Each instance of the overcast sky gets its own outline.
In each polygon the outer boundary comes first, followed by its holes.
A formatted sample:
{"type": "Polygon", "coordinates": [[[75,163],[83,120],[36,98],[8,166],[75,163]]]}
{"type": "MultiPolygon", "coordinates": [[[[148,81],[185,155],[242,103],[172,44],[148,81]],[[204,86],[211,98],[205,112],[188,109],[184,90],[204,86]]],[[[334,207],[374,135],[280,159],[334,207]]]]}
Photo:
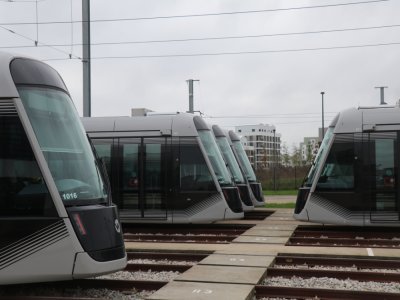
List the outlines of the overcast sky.
{"type": "MultiPolygon", "coordinates": [[[[91,0],[92,81],[92,116],[130,115],[130,108],[144,107],[157,111],[188,111],[188,89],[186,80],[191,78],[201,80],[194,87],[194,107],[207,117],[207,121],[231,128],[236,125],[253,124],[274,124],[289,147],[302,141],[304,136],[316,136],[321,123],[321,91],[325,91],[325,125],[340,111],[349,107],[379,105],[379,92],[375,86],[389,86],[385,91],[386,103],[395,104],[400,98],[400,1],[324,0],[125,0],[91,0]],[[173,40],[179,39],[204,39],[191,41],[125,44],[129,42],[173,40]],[[242,53],[236,54],[146,58],[142,56],[212,54],[242,53]],[[256,36],[260,37],[210,40],[205,38],[256,36]],[[248,11],[253,13],[227,14],[220,13],[248,11]],[[320,33],[304,33],[316,31],[335,31],[320,33]],[[317,48],[321,50],[293,51],[317,48]],[[95,45],[100,43],[115,43],[107,45],[95,45]]],[[[16,52],[44,60],[58,70],[68,86],[78,111],[82,116],[82,62],[77,58],[82,57],[81,0],[16,0],[12,2],[0,0],[0,50],[16,52]],[[32,47],[37,39],[41,47],[32,47]],[[35,25],[36,21],[51,23],[35,25]],[[70,52],[75,59],[67,59],[70,52]],[[66,45],[48,47],[42,45],[66,45]],[[23,25],[15,23],[33,23],[23,25]]]]}

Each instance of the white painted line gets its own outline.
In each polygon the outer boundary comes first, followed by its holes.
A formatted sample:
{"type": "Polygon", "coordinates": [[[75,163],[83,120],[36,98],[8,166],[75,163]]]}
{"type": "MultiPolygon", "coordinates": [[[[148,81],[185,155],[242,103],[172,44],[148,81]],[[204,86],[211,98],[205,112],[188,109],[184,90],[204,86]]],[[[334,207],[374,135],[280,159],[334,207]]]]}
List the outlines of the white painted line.
{"type": "Polygon", "coordinates": [[[371,248],[367,248],[367,252],[369,256],[374,256],[373,250],[371,248]]]}

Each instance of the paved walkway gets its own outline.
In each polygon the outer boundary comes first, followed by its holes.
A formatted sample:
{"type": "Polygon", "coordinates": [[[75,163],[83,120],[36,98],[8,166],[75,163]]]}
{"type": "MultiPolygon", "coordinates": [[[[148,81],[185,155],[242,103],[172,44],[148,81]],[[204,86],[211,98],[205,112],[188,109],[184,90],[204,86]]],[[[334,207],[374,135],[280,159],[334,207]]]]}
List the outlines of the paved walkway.
{"type": "Polygon", "coordinates": [[[264,196],[266,202],[269,203],[295,203],[296,201],[296,197],[298,197],[294,195],[276,196],[270,196],[266,195],[268,196],[264,196]]]}
{"type": "MultiPolygon", "coordinates": [[[[253,226],[229,244],[165,243],[140,243],[126,242],[127,251],[140,251],[144,249],[152,251],[166,251],[175,252],[183,250],[199,251],[203,250],[213,252],[212,254],[179,276],[149,297],[148,299],[155,300],[246,300],[254,299],[254,286],[262,282],[266,275],[267,268],[272,265],[275,257],[279,254],[291,253],[311,255],[336,255],[352,257],[357,256],[365,257],[370,256],[371,250],[377,256],[394,258],[400,256],[399,249],[369,248],[324,247],[290,246],[286,245],[287,241],[299,224],[313,226],[313,223],[295,221],[292,216],[293,209],[276,209],[272,215],[263,220],[252,220],[253,226]]],[[[235,224],[244,224],[245,220],[230,220],[235,224]]],[[[284,200],[282,196],[278,200],[286,201],[290,199],[284,200]]],[[[257,210],[269,210],[264,208],[257,208],[257,210]]],[[[218,222],[226,224],[228,221],[218,222]]]]}

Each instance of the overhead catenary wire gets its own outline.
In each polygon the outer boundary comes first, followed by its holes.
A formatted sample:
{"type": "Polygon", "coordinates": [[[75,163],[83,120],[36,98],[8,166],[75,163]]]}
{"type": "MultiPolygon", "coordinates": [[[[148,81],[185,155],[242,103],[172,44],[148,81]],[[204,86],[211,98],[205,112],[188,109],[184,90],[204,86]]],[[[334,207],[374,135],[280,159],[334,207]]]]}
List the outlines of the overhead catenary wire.
{"type": "MultiPolygon", "coordinates": [[[[243,119],[241,118],[248,119],[252,119],[257,118],[255,119],[268,118],[275,118],[284,119],[288,118],[291,119],[295,118],[302,119],[307,119],[320,118],[322,114],[318,113],[320,114],[316,114],[312,116],[308,116],[305,114],[291,114],[283,115],[279,114],[263,115],[245,115],[225,116],[220,116],[204,115],[208,118],[213,119],[243,119]]],[[[325,113],[325,115],[333,114],[337,114],[335,113],[325,113]]]]}
{"type": "Polygon", "coordinates": [[[15,3],[29,3],[42,2],[47,0],[17,0],[19,1],[15,0],[0,0],[0,2],[15,3]]]}
{"type": "MultiPolygon", "coordinates": [[[[280,119],[294,119],[298,121],[287,122],[283,120],[279,122],[268,122],[275,125],[300,124],[320,123],[320,113],[313,112],[311,113],[284,113],[266,114],[232,115],[219,115],[212,116],[214,115],[203,114],[204,119],[254,119],[263,120],[266,122],[275,120],[280,119]],[[316,118],[318,120],[312,120],[316,118]]],[[[324,112],[328,123],[330,123],[338,112],[324,112]]],[[[238,126],[237,124],[234,126],[238,126]]]]}
{"type": "MultiPolygon", "coordinates": [[[[40,42],[38,42],[38,45],[42,45],[43,46],[48,47],[60,53],[68,55],[69,58],[67,59],[77,59],[81,60],[81,58],[80,57],[67,52],[63,50],[57,48],[53,46],[40,42]]],[[[33,39],[19,33],[15,31],[0,25],[0,28],[10,33],[18,36],[22,38],[30,41],[35,43],[36,41],[33,39]]],[[[57,60],[59,60],[58,58],[57,60]]]]}
{"type": "MultiPolygon", "coordinates": [[[[252,35],[223,36],[211,37],[188,38],[180,39],[151,40],[126,41],[110,42],[99,42],[91,43],[91,46],[116,45],[137,44],[165,43],[183,42],[202,41],[217,40],[240,39],[253,38],[276,37],[284,36],[301,35],[322,34],[326,33],[347,32],[369,30],[382,29],[395,28],[400,27],[400,24],[392,24],[390,25],[371,26],[365,27],[339,28],[333,29],[321,30],[307,31],[293,32],[271,33],[252,35]]],[[[69,44],[47,44],[56,47],[79,46],[83,46],[83,43],[72,43],[73,41],[69,44]]],[[[0,46],[1,49],[10,48],[26,48],[33,47],[30,45],[24,45],[22,46],[0,46]]]]}
{"type": "MultiPolygon", "coordinates": [[[[123,18],[105,19],[93,19],[89,21],[92,23],[112,22],[133,21],[151,20],[184,18],[203,17],[219,16],[228,15],[235,15],[250,14],[261,13],[280,12],[296,10],[313,9],[326,8],[330,8],[344,6],[351,6],[356,5],[371,4],[392,1],[390,0],[369,0],[365,1],[359,1],[342,3],[314,5],[282,8],[270,9],[249,10],[241,11],[222,12],[210,13],[193,14],[175,15],[164,16],[142,17],[123,18]]],[[[48,21],[38,23],[41,25],[65,24],[70,22],[77,23],[82,23],[82,20],[76,20],[74,21],[48,21]]],[[[24,25],[34,25],[37,23],[27,22],[12,22],[8,23],[0,23],[0,25],[6,26],[13,25],[11,26],[24,25]]]]}
{"type": "MultiPolygon", "coordinates": [[[[226,52],[195,53],[181,54],[171,54],[149,55],[122,56],[99,56],[90,58],[93,60],[124,59],[140,59],[163,58],[181,58],[185,57],[218,56],[240,55],[261,54],[285,53],[304,52],[312,51],[335,50],[358,48],[382,47],[385,46],[395,46],[400,45],[400,42],[390,42],[386,43],[367,44],[357,45],[334,46],[328,47],[305,48],[291,49],[264,50],[250,51],[226,52]]],[[[54,58],[52,59],[48,59],[45,61],[65,60],[65,58],[54,58]]]]}
{"type": "MultiPolygon", "coordinates": [[[[320,123],[320,121],[296,121],[292,122],[279,122],[269,123],[272,125],[282,125],[299,124],[305,124],[316,123],[320,123]]],[[[249,124],[243,124],[241,125],[235,124],[233,125],[223,125],[223,127],[229,127],[234,128],[232,127],[242,126],[251,125],[249,124]]],[[[328,124],[333,120],[332,118],[332,120],[328,120],[328,124]]],[[[203,118],[207,119],[207,117],[203,116],[203,118]]]]}

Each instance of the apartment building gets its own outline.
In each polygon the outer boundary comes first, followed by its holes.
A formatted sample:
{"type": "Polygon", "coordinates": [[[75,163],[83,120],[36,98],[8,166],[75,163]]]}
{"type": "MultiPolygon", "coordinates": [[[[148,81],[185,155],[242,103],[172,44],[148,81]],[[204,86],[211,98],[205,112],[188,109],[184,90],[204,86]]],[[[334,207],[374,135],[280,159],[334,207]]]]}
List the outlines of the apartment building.
{"type": "Polygon", "coordinates": [[[318,152],[319,146],[319,137],[304,137],[303,141],[300,145],[301,157],[302,161],[307,164],[311,163],[314,158],[318,152]]]}
{"type": "Polygon", "coordinates": [[[244,145],[249,151],[253,148],[253,155],[248,153],[249,157],[252,156],[252,162],[254,169],[263,169],[271,167],[280,164],[281,134],[276,132],[276,128],[274,125],[264,124],[259,124],[255,125],[249,125],[235,126],[235,131],[241,138],[244,145]]]}

